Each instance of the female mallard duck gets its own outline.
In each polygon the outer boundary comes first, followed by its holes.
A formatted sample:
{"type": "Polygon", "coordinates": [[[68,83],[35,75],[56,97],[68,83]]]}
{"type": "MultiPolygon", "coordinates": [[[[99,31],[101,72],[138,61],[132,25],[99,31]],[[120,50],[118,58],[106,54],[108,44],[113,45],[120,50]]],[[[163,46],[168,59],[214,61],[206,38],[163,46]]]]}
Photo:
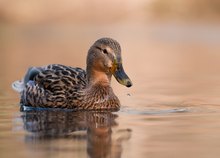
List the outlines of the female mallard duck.
{"type": "Polygon", "coordinates": [[[101,38],[94,43],[90,48],[88,52],[87,59],[87,66],[86,71],[80,68],[75,68],[67,66],[57,64],[53,64],[42,67],[31,67],[27,72],[23,80],[21,81],[15,81],[12,85],[13,89],[21,93],[21,104],[33,107],[60,108],[79,110],[119,110],[120,106],[119,100],[114,93],[110,85],[112,74],[119,83],[128,87],[132,86],[132,83],[124,71],[122,65],[121,53],[121,49],[119,44],[116,40],[109,38],[101,38]]]}

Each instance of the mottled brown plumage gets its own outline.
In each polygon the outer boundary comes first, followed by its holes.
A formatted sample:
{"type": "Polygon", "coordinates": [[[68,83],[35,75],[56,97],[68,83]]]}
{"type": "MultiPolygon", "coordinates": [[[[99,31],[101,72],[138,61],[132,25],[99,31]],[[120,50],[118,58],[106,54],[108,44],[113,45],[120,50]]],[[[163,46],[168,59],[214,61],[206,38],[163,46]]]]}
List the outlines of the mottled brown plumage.
{"type": "Polygon", "coordinates": [[[128,87],[130,87],[132,84],[130,80],[123,70],[121,56],[121,50],[120,46],[118,42],[110,38],[101,38],[94,43],[90,48],[88,52],[87,59],[87,66],[86,71],[80,68],[75,68],[67,66],[57,64],[53,64],[42,67],[34,67],[30,68],[22,81],[17,81],[13,83],[12,87],[16,90],[20,92],[21,96],[21,104],[34,107],[61,108],[80,110],[118,110],[120,107],[120,101],[115,95],[110,85],[112,75],[114,75],[118,82],[128,87]]]}

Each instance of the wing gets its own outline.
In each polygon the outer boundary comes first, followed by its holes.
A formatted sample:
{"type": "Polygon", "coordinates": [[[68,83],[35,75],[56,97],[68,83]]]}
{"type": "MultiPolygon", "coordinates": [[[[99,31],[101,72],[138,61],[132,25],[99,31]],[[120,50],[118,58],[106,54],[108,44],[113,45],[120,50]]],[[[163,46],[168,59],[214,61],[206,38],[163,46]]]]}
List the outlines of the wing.
{"type": "Polygon", "coordinates": [[[49,65],[45,67],[37,68],[37,69],[41,71],[34,76],[34,78],[32,74],[33,81],[29,81],[27,82],[25,90],[23,92],[22,103],[26,104],[26,105],[42,107],[51,107],[68,108],[70,105],[72,109],[73,107],[77,103],[77,99],[79,91],[80,91],[86,87],[86,73],[83,69],[79,68],[74,68],[62,65],[58,65],[52,64],[54,65],[49,65]]]}
{"type": "Polygon", "coordinates": [[[44,88],[48,90],[53,91],[58,88],[69,89],[71,89],[75,87],[80,88],[84,88],[86,85],[86,71],[80,68],[74,68],[62,65],[58,65],[52,64],[54,65],[49,65],[43,68],[43,70],[34,77],[34,81],[44,88]]]}

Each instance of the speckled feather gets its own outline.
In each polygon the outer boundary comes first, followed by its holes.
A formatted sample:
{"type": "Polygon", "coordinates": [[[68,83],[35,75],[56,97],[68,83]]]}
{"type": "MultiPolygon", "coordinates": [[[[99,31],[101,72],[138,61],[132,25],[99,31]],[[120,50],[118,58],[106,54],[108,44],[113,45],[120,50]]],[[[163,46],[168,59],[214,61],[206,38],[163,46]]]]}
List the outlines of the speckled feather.
{"type": "Polygon", "coordinates": [[[69,108],[70,105],[72,109],[77,100],[76,99],[77,97],[78,101],[80,98],[79,91],[85,88],[87,83],[86,82],[86,71],[80,68],[74,68],[62,65],[54,64],[43,67],[39,67],[40,72],[33,78],[33,82],[27,82],[26,87],[23,92],[21,102],[27,105],[30,105],[36,107],[46,107],[65,108],[69,108]]]}
{"type": "Polygon", "coordinates": [[[86,90],[85,89],[87,86],[86,71],[80,68],[75,68],[67,66],[57,64],[54,64],[43,67],[39,67],[40,72],[33,79],[33,81],[27,82],[26,87],[22,93],[21,102],[22,104],[37,107],[66,108],[70,109],[83,110],[94,110],[111,109],[116,110],[120,107],[118,98],[114,94],[112,88],[109,86],[103,87],[98,84],[86,90]]]}

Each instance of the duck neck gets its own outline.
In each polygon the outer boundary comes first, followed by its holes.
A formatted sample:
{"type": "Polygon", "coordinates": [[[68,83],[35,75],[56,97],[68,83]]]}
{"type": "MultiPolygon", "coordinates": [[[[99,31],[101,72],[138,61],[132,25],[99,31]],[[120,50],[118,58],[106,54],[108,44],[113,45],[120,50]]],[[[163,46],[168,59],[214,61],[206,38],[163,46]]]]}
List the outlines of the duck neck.
{"type": "Polygon", "coordinates": [[[93,85],[97,85],[97,84],[101,85],[105,87],[106,86],[110,86],[111,82],[111,75],[109,75],[101,71],[95,70],[87,67],[87,77],[88,85],[93,86],[93,85]]]}

